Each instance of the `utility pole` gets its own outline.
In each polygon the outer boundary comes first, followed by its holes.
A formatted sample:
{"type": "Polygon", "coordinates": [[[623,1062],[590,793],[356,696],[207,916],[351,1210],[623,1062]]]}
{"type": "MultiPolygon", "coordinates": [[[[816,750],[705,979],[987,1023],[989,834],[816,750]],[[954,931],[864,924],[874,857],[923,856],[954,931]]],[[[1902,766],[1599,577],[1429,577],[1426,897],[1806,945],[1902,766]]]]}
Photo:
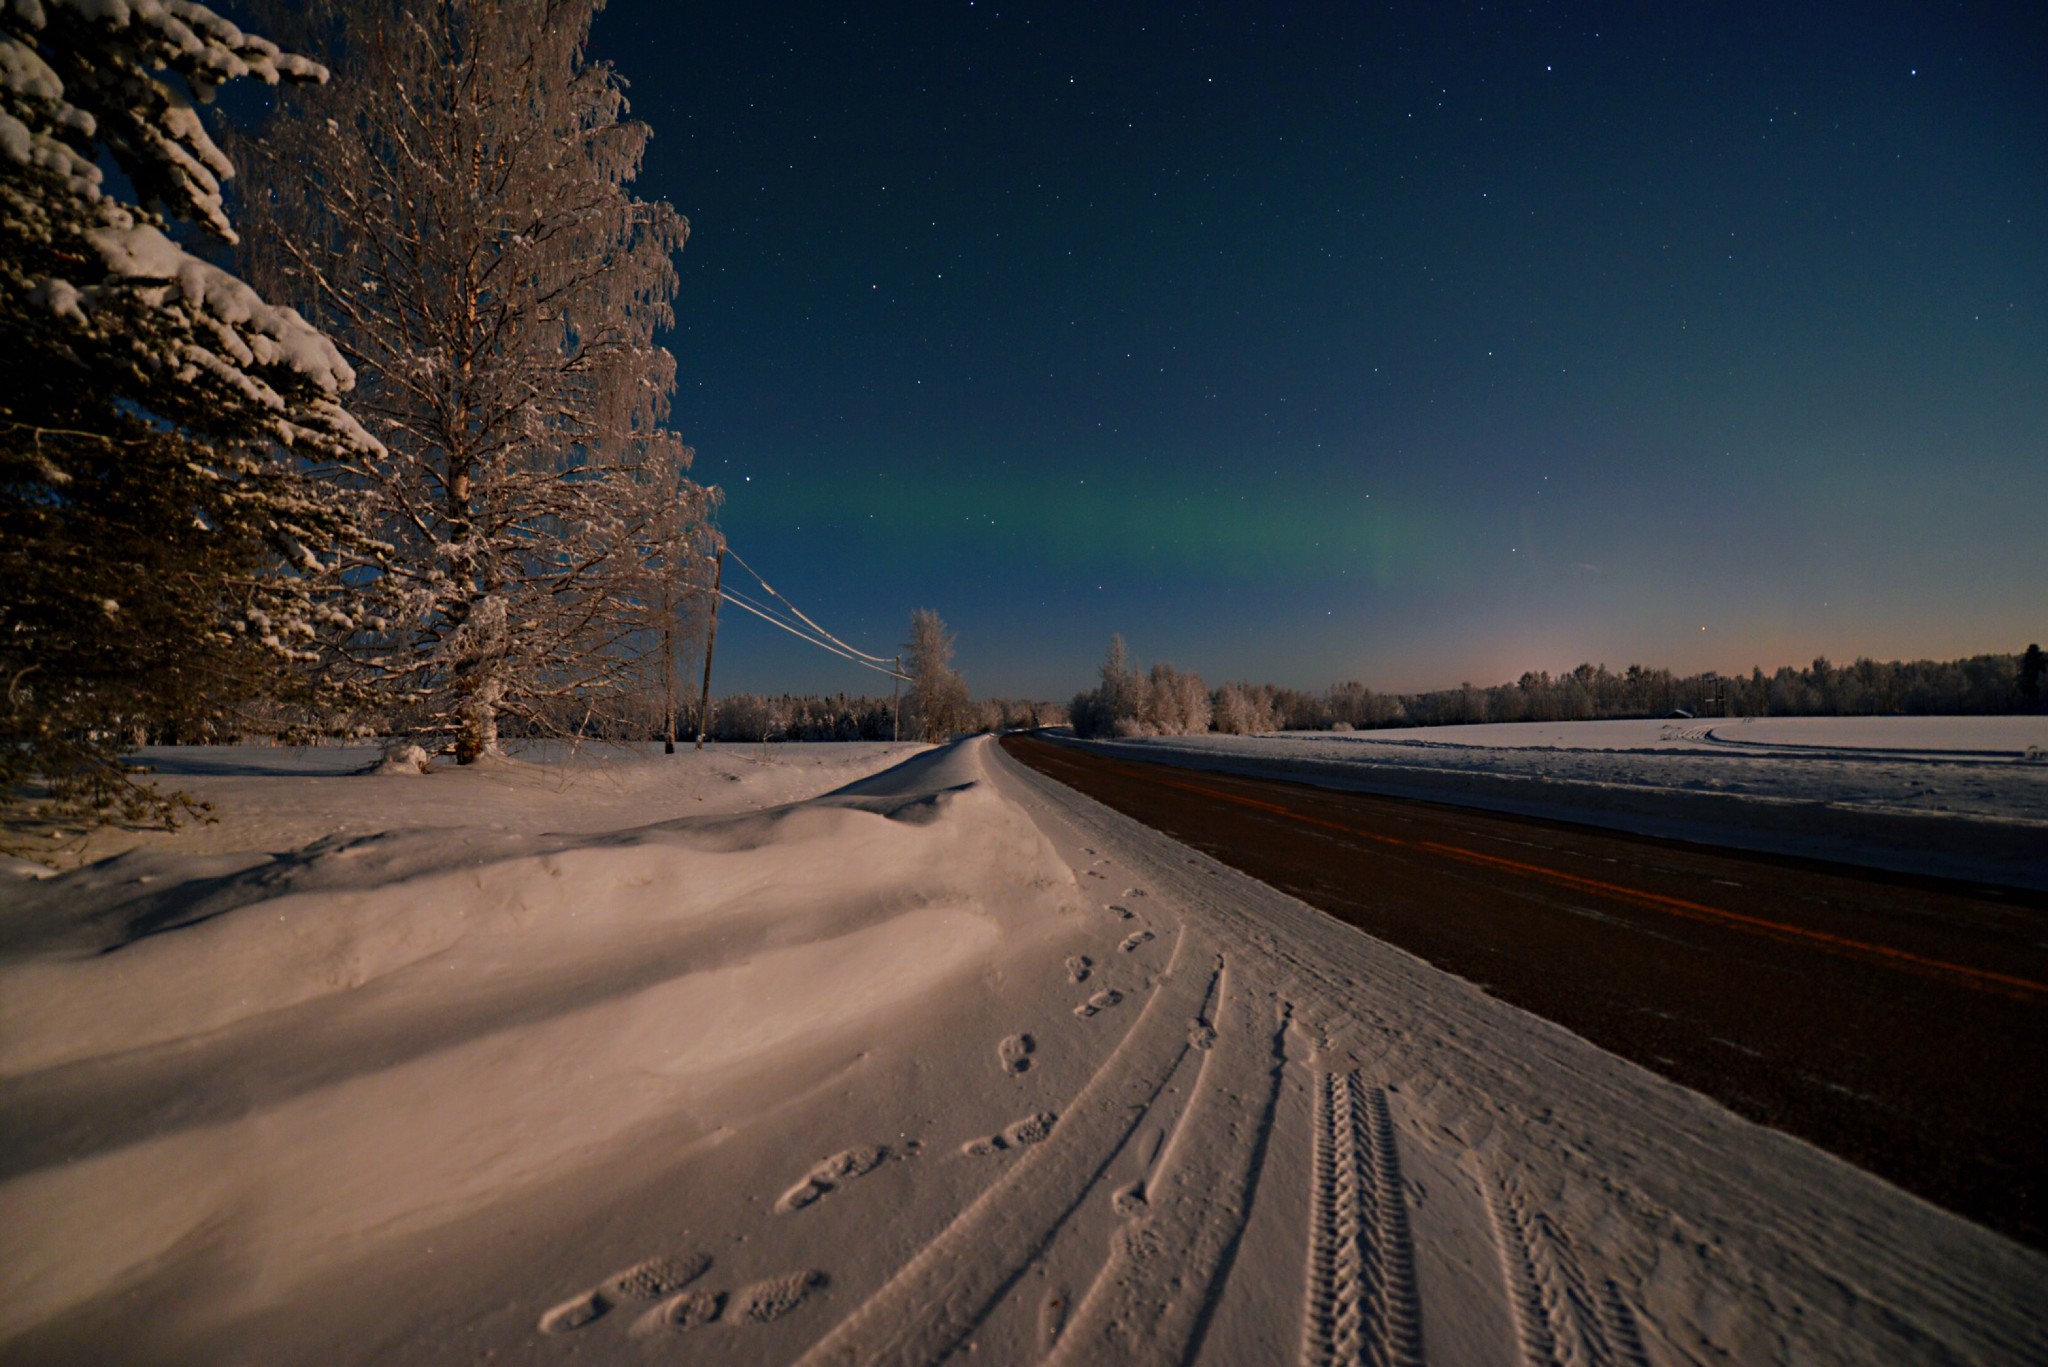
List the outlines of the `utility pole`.
{"type": "Polygon", "coordinates": [[[665,619],[662,633],[664,709],[665,715],[665,754],[675,754],[676,709],[675,700],[673,620],[670,616],[665,619]]]}
{"type": "Polygon", "coordinates": [[[705,665],[702,687],[700,691],[699,723],[695,747],[700,752],[703,748],[708,728],[709,689],[711,678],[713,650],[715,642],[717,614],[722,592],[722,570],[725,548],[721,544],[716,559],[711,607],[707,630],[705,665]]]}
{"type": "Polygon", "coordinates": [[[900,742],[900,709],[901,659],[900,655],[895,658],[895,667],[892,677],[892,702],[894,713],[894,720],[892,724],[892,742],[900,742]]]}

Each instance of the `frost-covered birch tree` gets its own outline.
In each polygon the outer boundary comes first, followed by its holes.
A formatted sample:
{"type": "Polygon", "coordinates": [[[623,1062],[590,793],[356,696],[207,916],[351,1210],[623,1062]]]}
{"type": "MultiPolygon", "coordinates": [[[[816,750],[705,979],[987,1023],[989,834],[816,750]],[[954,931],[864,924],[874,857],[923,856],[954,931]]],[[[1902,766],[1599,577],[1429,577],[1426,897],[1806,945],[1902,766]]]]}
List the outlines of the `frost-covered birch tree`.
{"type": "Polygon", "coordinates": [[[371,461],[379,449],[342,406],[353,372],[333,345],[293,309],[273,306],[239,278],[186,248],[193,239],[235,242],[221,188],[234,171],[193,107],[232,79],[319,83],[327,72],[187,0],[0,0],[0,567],[0,789],[40,772],[66,816],[172,817],[174,804],[130,778],[118,754],[140,728],[214,718],[251,691],[275,686],[271,665],[305,657],[318,634],[350,626],[325,595],[349,522],[331,491],[304,478],[309,463],[371,461]],[[102,156],[119,166],[135,197],[119,196],[101,170],[102,156]]]}
{"type": "Polygon", "coordinates": [[[969,691],[965,680],[951,665],[955,639],[935,610],[917,609],[912,615],[911,634],[903,655],[904,673],[910,678],[909,693],[914,731],[928,741],[942,741],[967,724],[969,691]]]}
{"type": "Polygon", "coordinates": [[[353,405],[385,445],[343,472],[391,550],[372,575],[383,629],[357,637],[352,660],[452,738],[460,762],[495,750],[502,717],[536,728],[621,698],[647,615],[636,548],[675,501],[655,507],[648,470],[680,470],[688,452],[666,428],[675,364],[653,335],[669,321],[687,223],[670,205],[636,200],[629,188],[651,134],[630,118],[621,79],[584,49],[600,0],[316,0],[301,9],[305,33],[332,39],[333,85],[283,102],[250,150],[266,170],[250,215],[271,227],[249,259],[256,279],[328,326],[363,381],[353,405]]]}

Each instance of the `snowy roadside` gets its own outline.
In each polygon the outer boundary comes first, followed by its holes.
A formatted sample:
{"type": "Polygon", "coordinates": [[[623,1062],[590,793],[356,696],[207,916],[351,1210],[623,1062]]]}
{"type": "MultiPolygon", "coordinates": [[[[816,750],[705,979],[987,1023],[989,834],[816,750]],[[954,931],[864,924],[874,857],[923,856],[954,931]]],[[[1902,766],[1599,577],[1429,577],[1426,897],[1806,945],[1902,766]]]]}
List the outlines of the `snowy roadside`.
{"type": "Polygon", "coordinates": [[[1075,743],[1138,759],[1443,802],[1773,853],[1809,856],[1878,868],[2039,889],[2048,888],[2048,763],[2026,758],[2030,745],[2048,749],[2048,717],[1765,720],[1757,723],[1643,721],[1496,725],[1385,732],[1175,736],[1075,743]]]}
{"type": "MultiPolygon", "coordinates": [[[[801,800],[887,767],[926,747],[916,744],[855,742],[799,745],[712,744],[703,751],[664,756],[659,745],[526,745],[509,756],[466,767],[440,763],[430,773],[378,772],[383,748],[359,745],[308,747],[249,745],[142,748],[130,757],[162,788],[213,803],[213,821],[187,824],[175,833],[112,827],[68,839],[55,850],[68,868],[133,851],[255,856],[299,848],[322,839],[396,829],[462,825],[522,834],[599,831],[670,818],[748,810],[801,800]]],[[[39,876],[47,871],[18,861],[0,864],[0,875],[39,876]]]]}
{"type": "MultiPolygon", "coordinates": [[[[508,1362],[931,1363],[964,1349],[989,1362],[2027,1362],[2048,1359],[2048,1260],[1655,1077],[1013,764],[985,738],[922,754],[830,794],[774,808],[610,826],[546,785],[497,784],[495,823],[324,840],[258,868],[166,847],[39,883],[0,884],[0,1343],[9,1362],[378,1362],[454,1353],[508,1362]]],[[[374,826],[393,784],[438,782],[352,779],[327,815],[374,826]]]]}

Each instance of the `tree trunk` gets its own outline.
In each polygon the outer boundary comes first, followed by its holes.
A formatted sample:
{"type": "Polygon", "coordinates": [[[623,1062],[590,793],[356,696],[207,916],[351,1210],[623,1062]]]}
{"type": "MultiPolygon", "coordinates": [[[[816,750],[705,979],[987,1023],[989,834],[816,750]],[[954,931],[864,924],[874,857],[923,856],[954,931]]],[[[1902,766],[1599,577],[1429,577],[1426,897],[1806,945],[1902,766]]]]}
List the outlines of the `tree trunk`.
{"type": "Polygon", "coordinates": [[[709,726],[710,688],[713,650],[715,643],[718,609],[722,591],[722,570],[724,551],[722,545],[717,555],[705,647],[705,665],[700,696],[699,719],[696,749],[702,751],[709,726]]]}
{"type": "Polygon", "coordinates": [[[461,766],[500,752],[497,718],[497,702],[503,685],[493,675],[485,660],[467,661],[457,669],[455,683],[457,698],[456,760],[461,766]]]}
{"type": "Polygon", "coordinates": [[[676,708],[676,693],[674,677],[674,652],[673,607],[664,601],[663,606],[666,623],[662,632],[665,754],[675,754],[676,708]]]}

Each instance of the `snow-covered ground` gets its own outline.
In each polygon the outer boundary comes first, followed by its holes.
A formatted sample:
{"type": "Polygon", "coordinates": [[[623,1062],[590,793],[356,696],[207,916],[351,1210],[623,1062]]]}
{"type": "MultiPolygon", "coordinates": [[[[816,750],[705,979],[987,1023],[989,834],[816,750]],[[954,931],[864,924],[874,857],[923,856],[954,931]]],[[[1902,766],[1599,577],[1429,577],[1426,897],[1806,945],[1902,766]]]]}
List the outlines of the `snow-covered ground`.
{"type": "Polygon", "coordinates": [[[646,760],[528,764],[426,776],[350,776],[324,756],[163,755],[223,819],[57,878],[0,882],[0,1355],[8,1362],[358,1363],[451,1358],[491,1362],[926,1363],[965,1353],[982,1362],[2039,1362],[2048,1359],[2048,1260],[1660,1079],[1028,772],[979,739],[897,763],[888,747],[799,747],[646,760]]]}
{"type": "Polygon", "coordinates": [[[2048,715],[2008,715],[2004,716],[1852,717],[1641,720],[1506,723],[1384,729],[1353,733],[1293,733],[1397,745],[1492,749],[1641,750],[1714,750],[1731,746],[1841,751],[1865,755],[1885,751],[2006,760],[2023,759],[2030,747],[2048,751],[2048,715]]]}
{"type": "Polygon", "coordinates": [[[1292,732],[1250,736],[1172,736],[1090,744],[1140,758],[1445,801],[1737,846],[2037,888],[2048,887],[2048,717],[1849,718],[1521,723],[1356,732],[1292,732]]]}

